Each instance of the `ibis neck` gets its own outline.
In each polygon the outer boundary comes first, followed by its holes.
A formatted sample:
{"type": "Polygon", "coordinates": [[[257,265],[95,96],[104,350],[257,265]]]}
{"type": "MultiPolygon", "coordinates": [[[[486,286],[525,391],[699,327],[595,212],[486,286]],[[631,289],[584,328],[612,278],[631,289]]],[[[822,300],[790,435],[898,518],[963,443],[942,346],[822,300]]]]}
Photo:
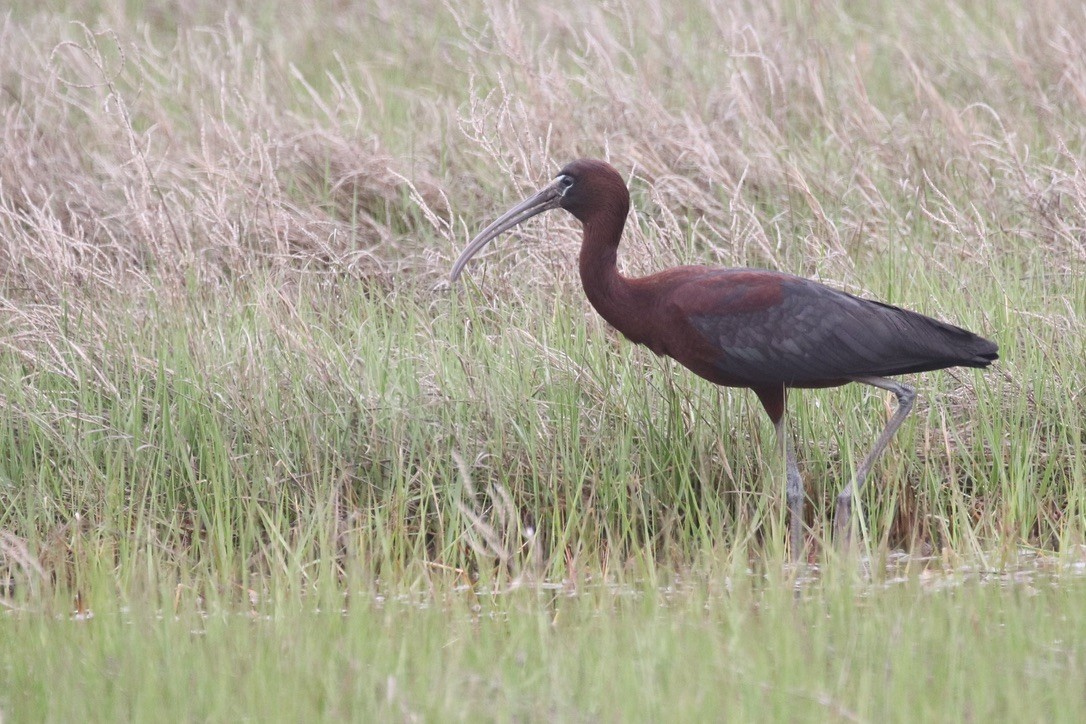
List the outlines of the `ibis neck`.
{"type": "Polygon", "coordinates": [[[624,223],[624,217],[616,219],[612,218],[594,219],[584,221],[584,235],[579,258],[579,269],[583,287],[589,301],[605,320],[620,331],[629,335],[629,321],[635,314],[632,292],[629,281],[618,272],[617,265],[618,244],[624,223]]]}

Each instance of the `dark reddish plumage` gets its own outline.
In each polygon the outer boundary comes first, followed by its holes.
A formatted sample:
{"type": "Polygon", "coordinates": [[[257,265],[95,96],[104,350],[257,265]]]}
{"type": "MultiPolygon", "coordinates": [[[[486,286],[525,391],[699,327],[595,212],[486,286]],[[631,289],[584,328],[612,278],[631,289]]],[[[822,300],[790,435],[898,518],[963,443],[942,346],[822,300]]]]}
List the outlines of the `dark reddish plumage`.
{"type": "Polygon", "coordinates": [[[786,388],[832,387],[859,380],[895,392],[900,407],[838,500],[838,526],[844,534],[853,494],[862,484],[870,466],[909,411],[915,394],[912,389],[885,377],[957,366],[986,367],[997,358],[997,345],[966,330],[906,310],[847,294],[810,280],[773,271],[683,266],[638,279],[626,279],[616,270],[617,250],[629,208],[629,193],[620,175],[605,162],[583,159],[564,166],[555,181],[499,218],[471,242],[452,268],[454,281],[469,258],[499,234],[541,211],[563,207],[583,223],[584,233],[578,268],[588,300],[608,322],[635,343],[644,344],[658,354],[670,356],[700,376],[719,385],[748,387],[755,391],[774,424],[786,456],[793,556],[800,555],[803,488],[783,425],[786,388]]]}

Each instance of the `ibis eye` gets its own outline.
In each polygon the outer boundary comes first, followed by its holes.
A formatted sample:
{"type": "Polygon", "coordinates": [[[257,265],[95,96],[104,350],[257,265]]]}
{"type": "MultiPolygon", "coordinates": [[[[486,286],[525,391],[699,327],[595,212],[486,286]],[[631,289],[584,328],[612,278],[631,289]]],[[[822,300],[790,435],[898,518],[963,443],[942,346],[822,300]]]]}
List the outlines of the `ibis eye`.
{"type": "Polygon", "coordinates": [[[558,181],[561,191],[563,195],[574,185],[574,180],[571,176],[567,175],[563,175],[559,177],[558,181]]]}

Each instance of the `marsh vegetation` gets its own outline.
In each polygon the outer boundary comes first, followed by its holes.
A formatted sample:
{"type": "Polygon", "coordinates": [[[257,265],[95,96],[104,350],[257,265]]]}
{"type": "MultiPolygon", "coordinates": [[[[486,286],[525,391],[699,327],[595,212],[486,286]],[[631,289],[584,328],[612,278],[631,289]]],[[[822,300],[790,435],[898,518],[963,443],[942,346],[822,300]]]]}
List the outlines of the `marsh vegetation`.
{"type": "Polygon", "coordinates": [[[0,18],[0,649],[0,714],[13,720],[303,718],[763,719],[1082,718],[1086,591],[1081,580],[1086,528],[1086,124],[1086,16],[1078,3],[549,3],[542,6],[477,0],[241,4],[17,1],[0,18]],[[918,403],[861,496],[860,565],[839,565],[825,536],[835,494],[894,405],[884,393],[860,388],[801,392],[789,405],[812,509],[813,567],[799,582],[786,564],[784,502],[770,427],[750,392],[717,388],[615,335],[586,303],[576,275],[577,223],[553,214],[498,242],[457,289],[442,283],[462,244],[496,213],[579,156],[605,157],[627,176],[634,200],[619,264],[632,275],[686,262],[781,269],[960,324],[999,342],[1001,359],[992,369],[920,375],[918,403]]]}

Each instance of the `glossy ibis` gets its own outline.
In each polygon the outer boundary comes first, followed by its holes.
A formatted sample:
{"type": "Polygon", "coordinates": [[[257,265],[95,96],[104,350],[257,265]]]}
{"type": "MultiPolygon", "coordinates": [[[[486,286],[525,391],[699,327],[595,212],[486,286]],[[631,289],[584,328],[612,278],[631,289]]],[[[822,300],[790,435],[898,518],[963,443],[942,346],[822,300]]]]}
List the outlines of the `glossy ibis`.
{"type": "Polygon", "coordinates": [[[598,313],[632,342],[645,345],[659,355],[668,355],[695,373],[718,385],[752,388],[773,423],[785,465],[792,559],[799,560],[803,549],[802,526],[805,500],[803,484],[783,419],[788,388],[823,388],[859,382],[894,392],[898,407],[836,502],[835,525],[839,541],[848,542],[852,503],[872,465],[913,407],[915,389],[887,377],[959,366],[984,368],[997,358],[997,345],[966,330],[893,306],[860,298],[807,279],[773,271],[683,266],[641,278],[625,278],[616,267],[617,253],[631,198],[619,173],[604,161],[581,159],[566,165],[551,183],[504,214],[473,239],[453,265],[451,279],[455,282],[469,259],[498,235],[541,212],[562,207],[584,225],[578,264],[584,291],[598,313]]]}

